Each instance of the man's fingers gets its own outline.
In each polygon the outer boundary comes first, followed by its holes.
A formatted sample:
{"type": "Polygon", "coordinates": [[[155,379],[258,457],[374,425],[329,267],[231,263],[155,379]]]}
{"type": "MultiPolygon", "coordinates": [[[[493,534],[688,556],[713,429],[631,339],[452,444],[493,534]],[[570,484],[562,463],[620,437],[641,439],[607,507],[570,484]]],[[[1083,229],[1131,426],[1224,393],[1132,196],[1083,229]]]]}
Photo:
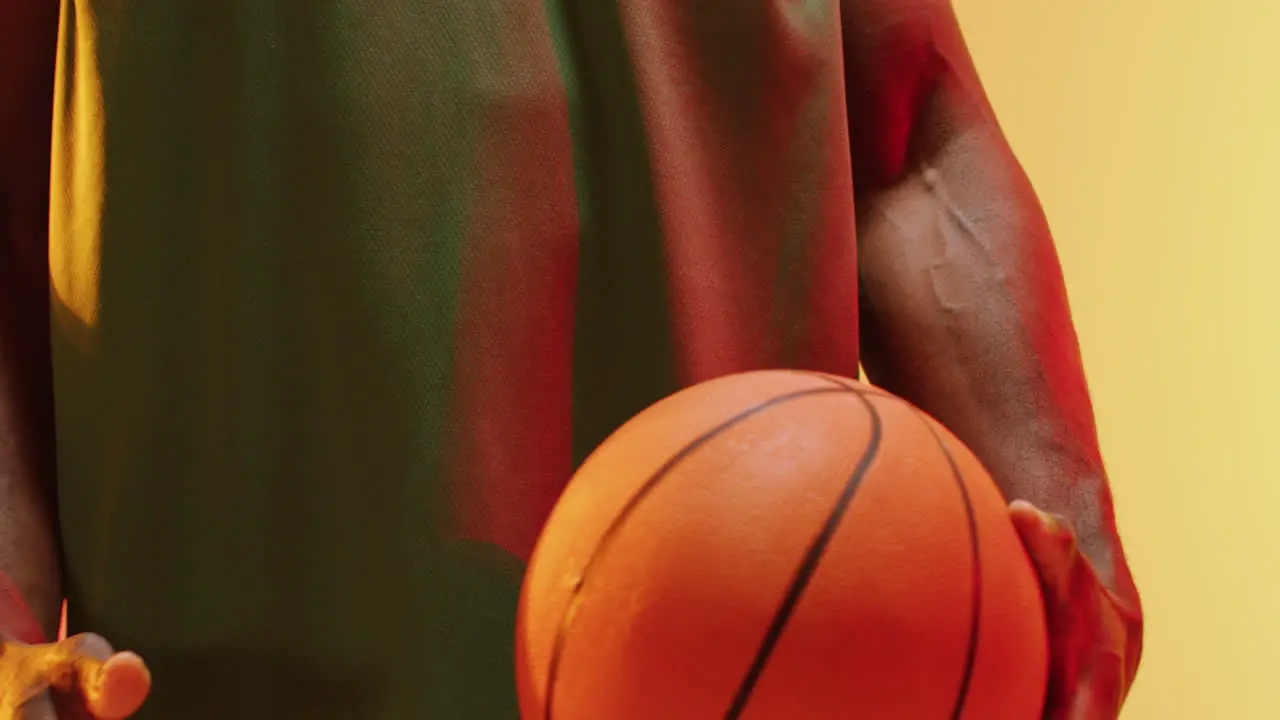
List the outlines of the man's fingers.
{"type": "Polygon", "coordinates": [[[1068,520],[1058,515],[1049,514],[1028,502],[1016,500],[1009,505],[1009,517],[1034,563],[1044,583],[1054,585],[1066,579],[1064,574],[1069,573],[1080,550],[1075,543],[1075,533],[1068,520]]]}
{"type": "MultiPolygon", "coordinates": [[[[1020,500],[1010,503],[1009,515],[1039,574],[1042,584],[1053,597],[1045,599],[1051,601],[1068,602],[1074,593],[1082,593],[1089,597],[1099,594],[1107,594],[1109,604],[1115,605],[1116,601],[1099,578],[1093,565],[1083,554],[1078,544],[1077,537],[1069,521],[1061,516],[1043,512],[1029,503],[1020,500]]],[[[1091,598],[1088,603],[1096,602],[1091,598]]]]}
{"type": "Polygon", "coordinates": [[[149,671],[140,657],[132,652],[119,652],[80,675],[80,691],[87,709],[97,718],[104,720],[120,720],[134,714],[142,705],[150,691],[151,680],[149,671]]]}
{"type": "Polygon", "coordinates": [[[1070,522],[1061,516],[1046,512],[1041,510],[1026,500],[1015,500],[1009,504],[1009,514],[1020,534],[1025,538],[1032,537],[1074,535],[1070,522]]]}
{"type": "Polygon", "coordinates": [[[139,656],[130,652],[116,652],[104,638],[92,634],[81,634],[53,644],[31,645],[16,643],[0,645],[0,717],[51,718],[50,704],[57,709],[56,717],[66,719],[121,720],[135,713],[149,694],[151,679],[145,664],[139,656]]]}
{"type": "Polygon", "coordinates": [[[135,713],[149,694],[151,679],[145,664],[139,656],[130,652],[116,653],[106,640],[94,634],[82,634],[68,638],[48,648],[56,657],[54,676],[49,678],[50,685],[60,692],[76,697],[88,713],[101,720],[119,720],[135,713]]]}
{"type": "Polygon", "coordinates": [[[110,644],[102,637],[94,634],[86,633],[72,636],[53,644],[38,646],[32,646],[32,650],[40,655],[46,683],[53,689],[64,692],[78,692],[83,677],[95,674],[98,667],[110,657],[114,651],[110,644]]]}

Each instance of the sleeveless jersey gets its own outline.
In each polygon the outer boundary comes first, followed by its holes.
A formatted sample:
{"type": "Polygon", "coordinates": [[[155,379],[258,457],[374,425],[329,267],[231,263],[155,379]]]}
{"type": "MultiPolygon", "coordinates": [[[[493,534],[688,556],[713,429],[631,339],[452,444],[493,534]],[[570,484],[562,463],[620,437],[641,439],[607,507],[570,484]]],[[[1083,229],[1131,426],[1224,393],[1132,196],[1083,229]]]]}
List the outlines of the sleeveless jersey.
{"type": "Polygon", "coordinates": [[[94,630],[148,658],[156,688],[141,718],[369,720],[515,718],[512,639],[521,569],[559,492],[585,454],[628,417],[682,386],[730,372],[790,365],[850,375],[857,373],[857,297],[852,178],[837,0],[216,0],[62,0],[55,111],[50,250],[60,506],[71,631],[94,630]]]}

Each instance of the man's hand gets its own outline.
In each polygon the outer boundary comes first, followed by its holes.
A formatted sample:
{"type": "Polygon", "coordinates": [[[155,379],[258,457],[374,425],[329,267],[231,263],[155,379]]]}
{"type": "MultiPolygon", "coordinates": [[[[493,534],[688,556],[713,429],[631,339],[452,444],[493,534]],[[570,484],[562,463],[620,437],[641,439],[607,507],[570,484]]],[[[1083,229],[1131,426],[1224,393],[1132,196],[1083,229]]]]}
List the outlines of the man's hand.
{"type": "Polygon", "coordinates": [[[1119,598],[1102,583],[1090,561],[1080,552],[1074,531],[1064,518],[1043,512],[1023,500],[1010,504],[1010,516],[1039,574],[1045,598],[1050,642],[1050,675],[1044,720],[1116,720],[1138,666],[1142,644],[1142,621],[1140,611],[1119,598]]]}
{"type": "Polygon", "coordinates": [[[102,637],[83,633],[54,644],[30,645],[13,642],[0,642],[0,720],[119,720],[131,716],[142,704],[150,690],[150,675],[140,656],[127,652],[116,653],[102,637]]]}

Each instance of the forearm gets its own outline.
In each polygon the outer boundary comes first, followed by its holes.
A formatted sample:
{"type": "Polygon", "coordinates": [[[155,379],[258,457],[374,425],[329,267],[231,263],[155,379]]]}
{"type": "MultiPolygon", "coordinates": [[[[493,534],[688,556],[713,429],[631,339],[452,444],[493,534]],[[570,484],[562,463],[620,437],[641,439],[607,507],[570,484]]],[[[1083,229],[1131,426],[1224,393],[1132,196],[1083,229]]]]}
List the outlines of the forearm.
{"type": "MultiPolygon", "coordinates": [[[[13,272],[20,264],[0,250],[0,283],[6,300],[0,308],[0,571],[11,579],[10,601],[14,590],[29,603],[47,636],[55,629],[61,597],[55,538],[56,526],[51,386],[47,311],[47,287],[33,281],[28,273],[17,274],[13,272]]],[[[6,624],[7,618],[0,611],[0,629],[6,624]]]]}
{"type": "Polygon", "coordinates": [[[993,122],[979,120],[952,134],[896,182],[862,201],[859,220],[866,367],[873,380],[918,404],[953,430],[985,463],[1009,499],[1021,498],[1071,519],[1083,549],[1110,587],[1137,603],[1115,526],[1111,495],[1098,446],[1093,415],[1058,259],[1043,214],[1028,182],[993,122]]]}
{"type": "MultiPolygon", "coordinates": [[[[57,559],[51,381],[48,324],[47,272],[36,276],[25,268],[28,261],[0,248],[0,287],[4,296],[0,306],[0,572],[9,577],[13,587],[30,604],[47,636],[55,630],[61,596],[57,559]]],[[[0,216],[0,232],[12,232],[14,223],[0,216]]],[[[0,630],[7,619],[0,613],[0,630]]]]}
{"type": "Polygon", "coordinates": [[[0,589],[0,631],[7,622],[4,605],[22,597],[34,612],[47,636],[55,631],[62,596],[57,563],[50,355],[49,345],[47,231],[51,117],[58,2],[41,1],[13,3],[0,38],[0,572],[9,578],[0,589]]]}
{"type": "Polygon", "coordinates": [[[4,505],[0,518],[3,528],[0,532],[0,639],[14,639],[30,642],[55,637],[61,595],[52,524],[44,502],[30,500],[13,491],[14,482],[0,479],[0,504],[4,505]]]}

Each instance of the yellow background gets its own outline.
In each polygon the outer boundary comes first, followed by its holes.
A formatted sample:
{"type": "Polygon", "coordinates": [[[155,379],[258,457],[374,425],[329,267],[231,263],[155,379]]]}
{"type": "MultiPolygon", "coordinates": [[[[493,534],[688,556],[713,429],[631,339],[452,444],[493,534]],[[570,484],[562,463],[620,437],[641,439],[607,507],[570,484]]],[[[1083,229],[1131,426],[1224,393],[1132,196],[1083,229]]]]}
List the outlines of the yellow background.
{"type": "Polygon", "coordinates": [[[1280,423],[1273,419],[1280,399],[1280,213],[1273,209],[1280,194],[1280,4],[1252,0],[1173,2],[1167,0],[956,0],[962,24],[1002,123],[1039,192],[1059,244],[1118,507],[1119,522],[1144,599],[1148,629],[1143,665],[1124,720],[1280,720],[1280,494],[1280,423]]]}

